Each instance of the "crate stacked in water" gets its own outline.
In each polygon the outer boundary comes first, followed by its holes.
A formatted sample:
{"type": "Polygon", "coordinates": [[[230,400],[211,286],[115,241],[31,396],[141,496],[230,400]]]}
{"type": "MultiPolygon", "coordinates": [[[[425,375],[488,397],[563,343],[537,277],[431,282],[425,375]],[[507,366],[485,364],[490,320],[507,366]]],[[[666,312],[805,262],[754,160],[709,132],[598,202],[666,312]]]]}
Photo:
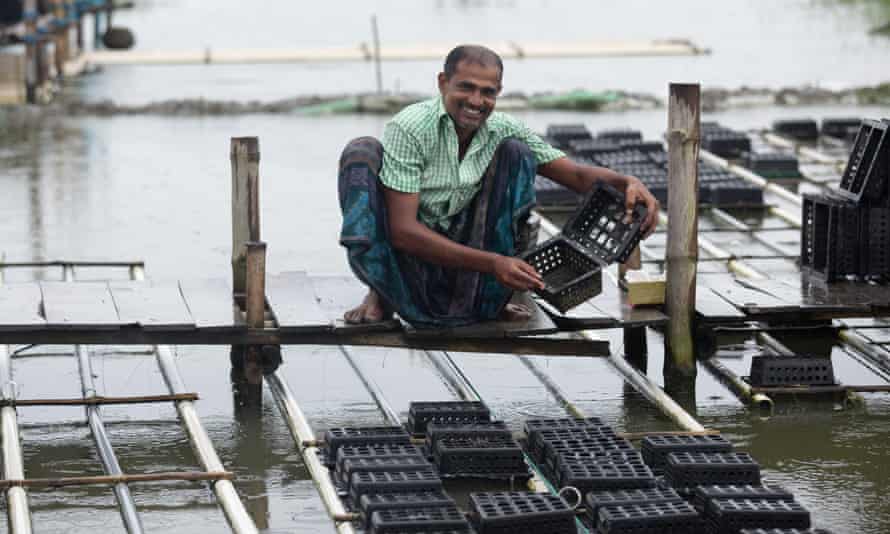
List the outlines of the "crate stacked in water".
{"type": "MultiPolygon", "coordinates": [[[[638,177],[665,207],[668,201],[668,157],[662,141],[645,141],[640,131],[627,128],[603,130],[594,135],[581,124],[548,126],[547,139],[564,150],[574,159],[580,163],[609,168],[619,173],[638,177]]],[[[738,205],[763,205],[762,189],[725,170],[700,161],[699,174],[699,202],[723,206],[738,205]]],[[[576,205],[583,197],[544,177],[538,176],[536,180],[536,191],[538,203],[543,206],[576,205]]],[[[750,141],[746,135],[729,130],[715,123],[703,123],[704,132],[729,132],[742,137],[748,143],[740,148],[746,152],[750,152],[750,141]]],[[[767,155],[764,160],[769,168],[788,166],[787,162],[773,161],[767,155]]],[[[718,142],[715,147],[719,154],[726,154],[718,142]]],[[[764,163],[760,163],[760,168],[764,168],[764,163]]],[[[718,136],[728,137],[721,133],[718,136]]]]}
{"type": "Polygon", "coordinates": [[[525,533],[576,534],[578,529],[575,525],[573,510],[559,496],[541,493],[523,492],[478,492],[470,494],[470,521],[478,534],[513,534],[519,532],[525,533]]]}
{"type": "Polygon", "coordinates": [[[368,534],[380,534],[409,531],[414,532],[448,531],[467,533],[471,532],[469,525],[450,497],[444,492],[441,479],[434,465],[430,463],[422,450],[411,443],[410,435],[401,427],[330,428],[325,434],[325,461],[333,470],[333,480],[345,490],[350,506],[361,511],[368,534]]]}
{"type": "Polygon", "coordinates": [[[701,148],[721,157],[731,159],[738,159],[751,152],[751,140],[749,136],[743,132],[737,131],[724,126],[716,122],[701,122],[700,127],[702,141],[701,142],[701,148]]]}
{"type": "Polygon", "coordinates": [[[752,358],[750,374],[748,380],[751,385],[757,387],[819,386],[832,386],[836,384],[832,361],[830,356],[786,355],[757,355],[752,358]]]}
{"type": "Polygon", "coordinates": [[[802,204],[801,261],[802,269],[831,281],[848,277],[880,278],[890,274],[890,151],[890,121],[864,120],[861,125],[842,176],[839,190],[835,193],[804,195],[802,204]]]}
{"type": "Polygon", "coordinates": [[[767,486],[745,485],[727,485],[723,486],[701,486],[696,489],[694,502],[702,510],[705,521],[712,531],[722,533],[739,532],[748,529],[808,529],[811,525],[810,513],[796,501],[791,493],[779,488],[767,486]]]}

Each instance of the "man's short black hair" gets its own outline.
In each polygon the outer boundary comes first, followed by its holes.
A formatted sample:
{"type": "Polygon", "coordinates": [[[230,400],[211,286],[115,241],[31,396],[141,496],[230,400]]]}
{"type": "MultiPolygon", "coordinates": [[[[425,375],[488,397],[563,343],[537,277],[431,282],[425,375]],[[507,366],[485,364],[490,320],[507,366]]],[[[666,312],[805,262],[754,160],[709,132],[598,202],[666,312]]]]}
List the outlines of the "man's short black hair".
{"type": "Polygon", "coordinates": [[[503,64],[499,55],[489,48],[479,45],[460,45],[455,48],[447,55],[444,66],[444,72],[446,79],[450,79],[456,71],[458,64],[462,61],[467,61],[484,66],[496,66],[499,71],[499,81],[503,77],[503,64]]]}

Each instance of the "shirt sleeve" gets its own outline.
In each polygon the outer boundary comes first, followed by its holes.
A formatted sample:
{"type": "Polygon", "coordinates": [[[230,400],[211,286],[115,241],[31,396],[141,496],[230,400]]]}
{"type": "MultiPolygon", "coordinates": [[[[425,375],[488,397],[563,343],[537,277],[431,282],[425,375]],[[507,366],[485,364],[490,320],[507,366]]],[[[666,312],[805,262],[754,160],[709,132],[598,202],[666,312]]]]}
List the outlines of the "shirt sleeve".
{"type": "Polygon", "coordinates": [[[384,157],[380,177],[381,182],[387,187],[399,191],[409,193],[418,193],[420,189],[420,184],[423,165],[423,158],[418,141],[395,122],[390,122],[385,126],[383,137],[384,157]]]}
{"type": "Polygon", "coordinates": [[[514,122],[511,135],[524,142],[529,148],[535,157],[537,165],[542,165],[567,156],[564,152],[552,146],[535,133],[525,124],[513,118],[514,122]]]}

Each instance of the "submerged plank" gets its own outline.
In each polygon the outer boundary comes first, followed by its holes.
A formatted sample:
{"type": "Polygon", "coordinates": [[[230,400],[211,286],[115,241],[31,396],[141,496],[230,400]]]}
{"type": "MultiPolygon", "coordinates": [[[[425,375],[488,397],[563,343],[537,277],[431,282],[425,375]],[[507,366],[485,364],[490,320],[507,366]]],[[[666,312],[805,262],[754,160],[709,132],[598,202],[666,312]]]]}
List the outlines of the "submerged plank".
{"type": "Polygon", "coordinates": [[[127,323],[137,324],[146,329],[158,328],[167,329],[189,329],[194,328],[195,324],[183,299],[178,283],[163,283],[148,281],[117,281],[109,283],[109,288],[120,318],[122,322],[127,323]]]}
{"type": "MultiPolygon", "coordinates": [[[[722,284],[716,287],[710,286],[719,297],[725,300],[737,308],[742,310],[749,314],[757,314],[789,312],[799,311],[799,306],[793,305],[766,292],[744,287],[736,281],[722,284]]],[[[713,281],[705,281],[706,284],[713,284],[713,281]]]]}
{"type": "MultiPolygon", "coordinates": [[[[733,305],[722,298],[717,293],[718,289],[711,287],[706,283],[699,282],[696,289],[696,312],[704,321],[711,322],[741,322],[747,320],[746,315],[733,305]]],[[[717,285],[715,280],[708,283],[717,285]]]]}
{"type": "Polygon", "coordinates": [[[0,285],[0,329],[39,329],[45,327],[46,322],[40,313],[42,298],[40,287],[37,283],[24,283],[18,284],[0,285]]]}
{"type": "Polygon", "coordinates": [[[305,272],[285,272],[267,279],[266,296],[270,307],[280,329],[286,331],[325,331],[331,329],[333,322],[319,304],[312,282],[305,272]]]}
{"type": "Polygon", "coordinates": [[[515,292],[510,302],[527,307],[533,314],[527,319],[512,321],[503,320],[487,321],[465,326],[440,328],[426,328],[414,327],[406,323],[404,325],[407,337],[427,337],[464,339],[485,338],[489,339],[549,334],[555,333],[559,330],[551,319],[537,305],[528,292],[515,292]]]}
{"type": "Polygon", "coordinates": [[[45,281],[40,283],[43,299],[44,312],[48,327],[55,328],[89,327],[96,329],[116,329],[123,323],[117,314],[112,297],[106,282],[51,282],[45,281]]]}
{"type": "Polygon", "coordinates": [[[343,316],[346,311],[360,304],[367,293],[367,288],[353,276],[312,276],[310,278],[319,305],[326,315],[327,320],[331,321],[335,332],[350,333],[400,330],[401,326],[398,321],[391,319],[375,323],[361,324],[354,325],[345,323],[343,316]]]}
{"type": "Polygon", "coordinates": [[[179,285],[181,294],[195,324],[199,328],[222,328],[243,327],[244,323],[234,303],[231,284],[227,280],[219,279],[201,279],[199,280],[180,280],[179,285]]]}

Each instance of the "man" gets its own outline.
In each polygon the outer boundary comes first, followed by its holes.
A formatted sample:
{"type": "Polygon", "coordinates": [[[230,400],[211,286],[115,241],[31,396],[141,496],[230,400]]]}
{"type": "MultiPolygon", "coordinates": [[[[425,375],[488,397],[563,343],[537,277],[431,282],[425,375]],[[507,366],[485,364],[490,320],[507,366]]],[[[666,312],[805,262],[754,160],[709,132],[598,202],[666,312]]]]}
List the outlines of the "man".
{"type": "Polygon", "coordinates": [[[340,160],[339,195],[344,218],[340,242],[347,250],[350,267],[370,290],[362,303],[343,316],[350,323],[374,322],[389,318],[394,311],[407,321],[423,326],[457,326],[488,319],[526,317],[529,311],[508,304],[513,291],[524,291],[544,287],[542,279],[533,267],[516,257],[518,232],[534,203],[534,177],[538,173],[582,194],[600,180],[625,193],[628,211],[638,202],[646,203],[648,216],[642,227],[647,234],[654,230],[659,203],[638,179],[605,169],[577,164],[546,143],[517,119],[493,110],[502,88],[503,63],[498,55],[486,47],[466,45],[451,50],[438,77],[439,97],[406,107],[386,125],[382,145],[375,138],[356,138],[346,147],[340,160]]]}

